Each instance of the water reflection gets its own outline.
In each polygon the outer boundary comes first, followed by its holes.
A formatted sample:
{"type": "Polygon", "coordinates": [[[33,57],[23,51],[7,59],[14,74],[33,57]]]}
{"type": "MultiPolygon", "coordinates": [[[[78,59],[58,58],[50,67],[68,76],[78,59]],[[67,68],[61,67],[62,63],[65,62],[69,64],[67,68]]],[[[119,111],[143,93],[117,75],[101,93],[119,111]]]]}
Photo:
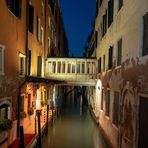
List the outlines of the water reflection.
{"type": "Polygon", "coordinates": [[[80,107],[79,105],[72,108],[71,109],[69,108],[65,109],[52,126],[49,128],[48,135],[43,137],[42,143],[42,147],[45,148],[47,147],[52,148],[107,148],[107,146],[98,129],[98,128],[91,118],[90,114],[87,108],[85,107],[80,109],[80,107]]]}

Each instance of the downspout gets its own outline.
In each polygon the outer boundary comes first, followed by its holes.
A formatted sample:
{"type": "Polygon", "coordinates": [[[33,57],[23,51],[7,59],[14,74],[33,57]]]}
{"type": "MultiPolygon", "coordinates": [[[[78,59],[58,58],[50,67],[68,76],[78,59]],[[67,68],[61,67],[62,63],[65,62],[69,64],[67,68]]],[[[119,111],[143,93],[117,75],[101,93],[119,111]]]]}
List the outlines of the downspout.
{"type": "Polygon", "coordinates": [[[20,105],[21,101],[20,103],[21,97],[21,91],[23,87],[26,83],[26,77],[28,68],[27,65],[27,58],[28,44],[28,19],[29,5],[29,0],[26,0],[26,39],[25,43],[26,41],[25,46],[26,59],[25,62],[25,79],[19,87],[18,89],[18,93],[17,104],[18,102],[17,106],[18,104],[17,109],[17,137],[19,137],[20,129],[20,105]]]}

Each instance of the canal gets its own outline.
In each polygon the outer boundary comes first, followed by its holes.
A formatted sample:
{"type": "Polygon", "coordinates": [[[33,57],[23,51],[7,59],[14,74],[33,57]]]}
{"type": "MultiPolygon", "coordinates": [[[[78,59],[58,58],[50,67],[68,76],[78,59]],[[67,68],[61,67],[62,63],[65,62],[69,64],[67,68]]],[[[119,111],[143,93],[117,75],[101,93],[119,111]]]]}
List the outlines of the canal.
{"type": "Polygon", "coordinates": [[[57,118],[54,122],[53,125],[48,128],[48,134],[43,136],[42,143],[42,148],[106,148],[108,147],[99,130],[99,129],[94,121],[91,116],[87,108],[85,106],[85,109],[79,109],[78,105],[77,107],[71,108],[67,108],[64,110],[62,112],[57,118]]]}

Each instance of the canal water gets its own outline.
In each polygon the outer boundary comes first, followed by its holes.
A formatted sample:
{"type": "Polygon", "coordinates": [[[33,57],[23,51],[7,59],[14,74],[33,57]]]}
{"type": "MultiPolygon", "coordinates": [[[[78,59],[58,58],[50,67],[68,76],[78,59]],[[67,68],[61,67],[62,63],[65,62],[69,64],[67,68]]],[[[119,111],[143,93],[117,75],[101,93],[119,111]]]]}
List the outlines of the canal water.
{"type": "Polygon", "coordinates": [[[42,143],[42,148],[108,148],[108,147],[101,134],[98,127],[97,126],[93,120],[87,108],[84,109],[80,108],[78,106],[74,108],[67,108],[64,110],[62,112],[57,118],[54,122],[53,125],[48,128],[48,134],[43,136],[42,143]]]}

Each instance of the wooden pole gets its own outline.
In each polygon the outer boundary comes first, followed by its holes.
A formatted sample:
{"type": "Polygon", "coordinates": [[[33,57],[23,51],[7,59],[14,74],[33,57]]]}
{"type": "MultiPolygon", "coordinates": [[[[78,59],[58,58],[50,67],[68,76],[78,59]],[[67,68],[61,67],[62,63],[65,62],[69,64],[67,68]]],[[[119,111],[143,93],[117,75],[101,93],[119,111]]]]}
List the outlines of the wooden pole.
{"type": "Polygon", "coordinates": [[[40,118],[40,111],[37,111],[38,121],[38,136],[39,140],[38,138],[39,145],[39,148],[41,148],[41,131],[40,118]]]}
{"type": "Polygon", "coordinates": [[[23,126],[20,126],[20,142],[19,146],[20,148],[24,148],[24,133],[23,126]]]}

